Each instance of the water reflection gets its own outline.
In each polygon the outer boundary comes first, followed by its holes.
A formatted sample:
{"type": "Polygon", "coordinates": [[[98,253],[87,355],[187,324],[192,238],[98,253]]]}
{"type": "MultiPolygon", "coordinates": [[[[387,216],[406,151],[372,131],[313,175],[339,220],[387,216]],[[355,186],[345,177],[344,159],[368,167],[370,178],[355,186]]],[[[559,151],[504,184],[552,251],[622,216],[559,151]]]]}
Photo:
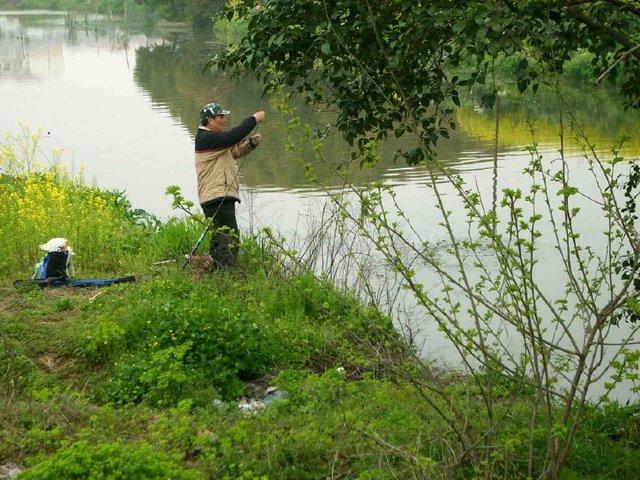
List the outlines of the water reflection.
{"type": "Polygon", "coordinates": [[[73,52],[65,47],[77,47],[94,49],[98,56],[103,51],[113,52],[128,49],[129,38],[127,33],[112,24],[90,23],[88,19],[80,22],[67,15],[56,12],[50,12],[46,14],[12,14],[0,14],[0,78],[11,79],[21,82],[38,81],[59,77],[64,73],[64,58],[73,52]]]}
{"type": "MultiPolygon", "coordinates": [[[[165,105],[193,136],[197,127],[197,112],[201,105],[213,100],[228,106],[234,112],[250,113],[259,108],[265,108],[265,100],[262,96],[262,86],[246,77],[235,84],[202,71],[202,66],[215,47],[212,43],[206,44],[207,48],[193,48],[193,37],[183,38],[175,35],[170,42],[137,49],[136,80],[157,104],[165,105]]],[[[525,97],[506,89],[501,95],[500,150],[519,149],[536,141],[544,146],[559,145],[558,99],[550,92],[542,92],[535,96],[525,97]],[[535,130],[535,136],[530,132],[532,126],[535,130]]],[[[479,95],[468,95],[467,104],[455,113],[459,130],[452,132],[450,140],[441,139],[437,156],[459,172],[491,168],[494,157],[491,147],[494,141],[495,124],[493,112],[480,109],[476,106],[479,101],[479,95]]],[[[566,108],[573,112],[573,116],[565,114],[566,129],[573,119],[584,126],[584,132],[601,149],[610,149],[623,134],[633,134],[640,121],[638,115],[625,112],[619,100],[600,88],[586,98],[583,91],[567,89],[566,108]]],[[[260,127],[268,140],[261,148],[261,160],[259,165],[253,164],[244,171],[244,181],[251,187],[296,189],[310,186],[302,170],[282,145],[282,125],[271,121],[260,127]]],[[[366,174],[355,168],[350,180],[357,183],[373,178],[383,178],[397,185],[424,180],[426,175],[425,167],[411,167],[393,162],[394,154],[398,148],[411,148],[411,139],[402,142],[388,141],[381,146],[382,163],[366,174]]],[[[330,162],[341,163],[350,156],[348,146],[335,134],[326,141],[332,147],[328,155],[330,162]]],[[[326,115],[298,105],[304,121],[314,125],[323,123],[326,115]]],[[[319,164],[315,166],[321,179],[332,185],[339,185],[340,180],[332,176],[327,165],[319,164]]],[[[637,136],[626,144],[625,153],[635,155],[640,152],[640,142],[637,136]]],[[[568,134],[565,144],[569,151],[578,151],[579,143],[568,134]]]]}
{"type": "MultiPolygon", "coordinates": [[[[307,192],[314,190],[296,156],[285,149],[283,127],[276,113],[269,109],[269,99],[263,98],[261,85],[250,78],[244,78],[236,83],[203,71],[203,64],[218,47],[210,32],[183,28],[167,32],[149,31],[147,27],[132,28],[94,19],[75,18],[62,14],[0,14],[0,94],[5,109],[0,128],[13,131],[18,120],[25,120],[33,126],[53,131],[51,145],[67,147],[76,163],[86,165],[88,173],[102,185],[126,189],[142,207],[158,213],[168,213],[162,192],[168,183],[180,183],[188,195],[195,197],[192,167],[192,139],[196,131],[200,106],[215,99],[233,111],[231,123],[259,109],[268,109],[269,121],[259,127],[266,140],[242,169],[242,183],[254,191],[284,191],[307,192]],[[98,135],[86,122],[95,115],[100,115],[100,125],[108,134],[98,135]],[[140,192],[139,175],[144,175],[146,187],[140,192]],[[28,112],[46,110],[34,120],[28,112]]],[[[532,120],[535,126],[535,140],[551,152],[559,147],[558,100],[552,95],[522,96],[506,88],[500,98],[500,135],[498,167],[503,170],[509,158],[533,141],[528,122],[532,120]]],[[[440,139],[438,158],[448,163],[456,172],[480,174],[494,166],[494,113],[477,108],[480,93],[472,92],[455,115],[459,127],[448,140],[440,139]]],[[[640,121],[637,113],[625,113],[618,102],[602,89],[585,95],[583,91],[566,89],[565,96],[588,135],[603,149],[609,148],[621,134],[635,132],[640,121]]],[[[393,161],[397,148],[412,148],[416,141],[405,138],[400,141],[392,139],[379,146],[383,162],[371,169],[361,169],[356,165],[351,166],[349,180],[357,184],[379,178],[393,185],[423,185],[428,182],[425,166],[409,167],[401,160],[393,161]]],[[[329,162],[346,163],[351,151],[337,134],[327,138],[325,153],[329,162]]],[[[316,172],[322,183],[338,189],[344,182],[324,162],[317,162],[316,172]]],[[[304,121],[316,125],[331,122],[330,113],[298,105],[304,121]]],[[[634,135],[625,152],[636,155],[640,150],[640,140],[634,135]]],[[[566,143],[573,155],[579,155],[576,143],[568,137],[566,143]]],[[[312,159],[311,151],[306,151],[306,159],[312,159]]]]}
{"type": "MultiPolygon", "coordinates": [[[[166,106],[171,114],[178,119],[193,136],[197,130],[198,112],[202,105],[214,100],[222,104],[237,115],[231,117],[232,122],[242,116],[263,108],[267,110],[269,121],[259,127],[266,140],[260,147],[260,162],[250,162],[243,171],[243,180],[249,187],[279,189],[305,189],[312,188],[296,156],[286,151],[282,126],[277,120],[277,113],[270,110],[268,100],[262,97],[263,86],[250,78],[243,78],[237,82],[214,77],[210,72],[203,72],[202,66],[208,57],[201,54],[197,59],[192,57],[194,51],[184,47],[179,39],[169,43],[163,42],[136,50],[135,81],[149,94],[155,105],[166,106]]],[[[389,179],[395,184],[401,184],[425,178],[426,173],[424,167],[409,167],[401,161],[394,162],[394,154],[398,148],[411,148],[415,146],[411,139],[400,141],[389,140],[379,147],[383,162],[370,170],[362,170],[356,165],[351,170],[350,180],[356,184],[375,178],[389,179]]],[[[469,168],[483,168],[482,163],[493,160],[481,152],[484,141],[453,131],[451,139],[442,141],[438,151],[439,158],[448,162],[463,171],[469,168]]],[[[332,134],[325,143],[330,146],[326,151],[329,163],[344,163],[350,156],[350,148],[338,135],[332,134]]],[[[315,125],[331,121],[327,114],[302,105],[297,105],[303,121],[315,125]]],[[[344,181],[332,172],[330,166],[322,162],[316,162],[315,167],[320,180],[331,186],[338,186],[344,181]]],[[[313,159],[311,153],[307,151],[306,160],[313,159]]]]}
{"type": "MultiPolygon", "coordinates": [[[[562,102],[550,88],[543,88],[536,96],[530,92],[524,95],[519,94],[515,88],[506,88],[502,91],[500,100],[499,143],[501,147],[519,147],[531,144],[534,137],[530,128],[534,128],[536,143],[545,146],[559,146],[561,112],[565,129],[564,146],[570,151],[580,150],[585,141],[576,141],[575,132],[583,133],[599,151],[609,151],[623,136],[628,137],[624,144],[623,153],[632,156],[640,155],[640,137],[637,133],[640,122],[640,111],[625,110],[622,100],[605,87],[599,88],[583,85],[578,86],[567,84],[560,87],[562,102]]],[[[467,101],[457,112],[457,119],[461,129],[468,135],[486,142],[494,142],[495,118],[494,112],[478,108],[483,90],[479,89],[468,96],[467,101]]]]}

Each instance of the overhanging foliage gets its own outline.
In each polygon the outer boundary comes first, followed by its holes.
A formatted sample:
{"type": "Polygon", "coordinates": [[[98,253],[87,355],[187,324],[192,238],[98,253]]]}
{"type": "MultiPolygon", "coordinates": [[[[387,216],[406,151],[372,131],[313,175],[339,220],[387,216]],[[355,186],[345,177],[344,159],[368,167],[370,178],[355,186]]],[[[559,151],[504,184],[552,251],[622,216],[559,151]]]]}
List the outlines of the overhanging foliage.
{"type": "MultiPolygon", "coordinates": [[[[227,16],[248,19],[248,34],[238,43],[212,58],[211,65],[238,73],[249,70],[265,81],[267,90],[284,83],[309,102],[329,104],[337,110],[337,125],[348,142],[362,149],[369,138],[381,139],[391,134],[399,137],[409,132],[419,134],[423,147],[403,154],[410,164],[431,156],[439,137],[446,137],[454,125],[448,117],[452,107],[459,104],[459,88],[485,82],[494,58],[500,55],[522,55],[514,76],[519,89],[537,88],[541,72],[560,72],[564,61],[579,48],[593,53],[597,71],[615,76],[630,106],[640,107],[640,7],[633,1],[550,1],[546,0],[453,2],[448,0],[426,1],[387,0],[380,2],[369,0],[243,0],[227,9],[227,16]],[[536,68],[527,58],[536,60],[536,68]]],[[[495,91],[490,91],[483,100],[486,107],[495,102],[495,91]]]]}

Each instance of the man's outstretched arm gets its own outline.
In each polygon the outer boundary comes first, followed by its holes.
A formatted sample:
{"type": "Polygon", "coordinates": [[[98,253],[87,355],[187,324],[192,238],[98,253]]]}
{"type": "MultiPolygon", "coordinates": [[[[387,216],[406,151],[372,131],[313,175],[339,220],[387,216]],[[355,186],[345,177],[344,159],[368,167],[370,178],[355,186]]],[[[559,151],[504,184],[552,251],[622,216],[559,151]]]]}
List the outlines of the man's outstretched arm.
{"type": "Polygon", "coordinates": [[[252,116],[242,121],[240,124],[228,131],[219,132],[215,132],[207,130],[201,130],[201,134],[196,138],[196,151],[205,150],[214,150],[223,149],[231,147],[250,134],[257,124],[256,119],[252,116]]]}
{"type": "Polygon", "coordinates": [[[259,111],[242,121],[240,124],[228,131],[219,132],[215,132],[208,130],[200,130],[200,134],[196,136],[196,151],[211,150],[219,150],[231,147],[239,142],[248,135],[249,135],[256,125],[264,120],[265,115],[265,111],[259,111]]]}

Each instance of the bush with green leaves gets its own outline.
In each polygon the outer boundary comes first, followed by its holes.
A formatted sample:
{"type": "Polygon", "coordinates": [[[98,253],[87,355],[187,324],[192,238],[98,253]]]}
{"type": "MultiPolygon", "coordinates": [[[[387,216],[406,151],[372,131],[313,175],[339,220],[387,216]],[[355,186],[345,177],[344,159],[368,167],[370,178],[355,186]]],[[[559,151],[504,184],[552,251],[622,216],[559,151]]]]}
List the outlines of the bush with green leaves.
{"type": "Polygon", "coordinates": [[[240,304],[210,293],[202,285],[194,284],[186,278],[168,280],[161,280],[129,289],[125,304],[118,308],[121,298],[111,298],[102,305],[101,310],[115,307],[109,320],[89,318],[87,330],[78,338],[78,352],[88,360],[101,362],[108,359],[115,361],[113,369],[114,376],[107,381],[103,389],[103,399],[123,403],[145,401],[155,404],[173,404],[194,386],[215,388],[222,396],[229,398],[242,393],[240,378],[255,376],[265,372],[273,363],[272,345],[278,342],[268,325],[259,325],[252,321],[242,309],[240,304]],[[101,327],[91,330],[92,323],[101,327]]]}
{"type": "Polygon", "coordinates": [[[121,442],[103,443],[92,445],[85,441],[79,441],[60,450],[54,455],[39,462],[35,466],[19,476],[20,480],[83,479],[88,478],[98,480],[134,479],[145,480],[165,480],[169,478],[176,480],[197,480],[203,478],[199,472],[182,467],[179,463],[179,459],[154,450],[151,446],[145,443],[125,443],[121,442]]]}
{"type": "Polygon", "coordinates": [[[145,402],[157,405],[172,405],[183,398],[198,398],[202,401],[217,394],[230,399],[243,393],[243,381],[281,368],[304,367],[320,372],[338,365],[355,374],[382,369],[377,358],[367,354],[371,344],[384,344],[402,355],[402,344],[389,319],[373,309],[364,307],[355,299],[308,275],[287,278],[274,274],[270,278],[258,271],[247,279],[222,274],[196,283],[184,275],[154,280],[144,284],[111,289],[112,294],[99,297],[84,309],[82,323],[73,330],[75,349],[72,353],[92,366],[106,367],[112,375],[101,383],[98,395],[103,401],[120,403],[145,402]]]}
{"type": "MultiPolygon", "coordinates": [[[[147,356],[126,355],[115,364],[115,375],[107,381],[102,392],[103,399],[107,401],[114,401],[118,403],[136,403],[144,401],[152,405],[162,406],[175,404],[183,397],[199,398],[203,401],[215,398],[215,392],[212,388],[212,382],[203,377],[203,372],[193,365],[189,365],[185,358],[186,353],[193,346],[189,341],[184,344],[153,351],[147,356]]],[[[226,392],[234,382],[230,381],[218,388],[226,392]]]]}
{"type": "MultiPolygon", "coordinates": [[[[418,446],[421,434],[428,438],[444,428],[436,417],[428,426],[420,423],[421,410],[410,400],[415,397],[413,390],[406,384],[394,384],[388,381],[370,378],[355,382],[350,381],[343,369],[331,369],[320,375],[309,375],[309,371],[291,370],[284,372],[274,382],[287,393],[284,399],[273,402],[261,413],[247,416],[223,410],[217,418],[208,419],[215,436],[208,441],[200,441],[203,468],[211,478],[272,478],[297,480],[339,477],[352,478],[414,478],[414,475],[427,474],[432,463],[430,456],[438,454],[434,447],[435,442],[425,441],[422,446],[418,446]],[[415,445],[414,453],[420,464],[386,449],[384,442],[404,447],[415,445]],[[412,405],[412,412],[406,409],[406,405],[412,405]]],[[[166,425],[163,429],[163,437],[169,436],[166,425]]]]}
{"type": "Polygon", "coordinates": [[[84,359],[93,364],[99,364],[107,361],[119,352],[124,344],[127,331],[117,323],[108,319],[100,318],[96,318],[93,322],[87,323],[82,326],[84,330],[83,334],[77,338],[78,344],[76,350],[84,359]]]}

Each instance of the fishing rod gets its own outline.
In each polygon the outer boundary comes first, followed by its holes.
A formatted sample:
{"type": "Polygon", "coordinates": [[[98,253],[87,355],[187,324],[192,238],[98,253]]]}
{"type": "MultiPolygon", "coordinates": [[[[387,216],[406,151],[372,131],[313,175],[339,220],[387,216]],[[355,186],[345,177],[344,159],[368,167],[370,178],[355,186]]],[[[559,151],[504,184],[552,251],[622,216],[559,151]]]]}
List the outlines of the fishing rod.
{"type": "Polygon", "coordinates": [[[209,221],[208,224],[205,229],[197,240],[191,251],[186,258],[182,266],[182,269],[185,269],[188,265],[190,263],[191,259],[209,231],[212,225],[213,225],[211,221],[209,221]]]}

